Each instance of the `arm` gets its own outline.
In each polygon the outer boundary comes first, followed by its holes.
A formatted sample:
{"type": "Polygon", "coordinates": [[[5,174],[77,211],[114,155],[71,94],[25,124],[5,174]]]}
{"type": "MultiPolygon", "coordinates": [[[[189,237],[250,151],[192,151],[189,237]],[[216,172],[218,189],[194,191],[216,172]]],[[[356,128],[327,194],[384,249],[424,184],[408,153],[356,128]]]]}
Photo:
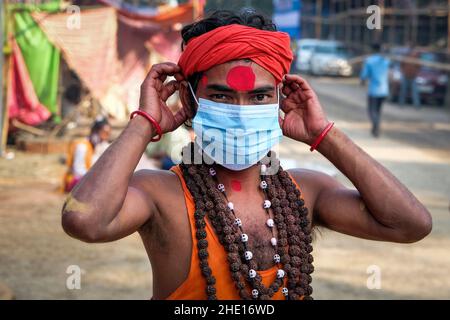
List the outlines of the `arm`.
{"type": "Polygon", "coordinates": [[[336,166],[353,183],[357,190],[348,189],[329,176],[323,175],[318,176],[318,191],[313,214],[315,223],[336,231],[350,235],[367,239],[407,243],[417,241],[429,234],[432,225],[431,216],[427,210],[409,190],[385,168],[356,145],[343,133],[338,128],[333,128],[322,142],[318,150],[322,154],[336,166]]]}
{"type": "MultiPolygon", "coordinates": [[[[156,184],[158,179],[152,179],[153,174],[133,173],[149,141],[155,134],[154,129],[147,120],[137,115],[131,121],[119,137],[103,154],[70,194],[63,207],[62,224],[64,229],[69,235],[87,242],[102,242],[115,240],[126,236],[134,232],[157,212],[155,201],[156,197],[152,196],[152,183],[156,184]]],[[[164,133],[172,130],[180,125],[186,119],[183,109],[174,116],[165,104],[166,99],[178,89],[178,82],[183,78],[179,73],[179,66],[167,63],[153,66],[141,88],[141,109],[151,114],[160,125],[164,133]],[[174,75],[177,80],[164,84],[167,75],[174,75]]]]}
{"type": "Polygon", "coordinates": [[[63,208],[62,223],[64,230],[71,236],[87,242],[100,242],[114,240],[125,236],[133,232],[154,214],[154,207],[152,199],[144,194],[143,190],[139,188],[139,176],[133,177],[133,172],[149,140],[147,137],[152,136],[153,130],[148,122],[144,118],[136,117],[129,124],[119,137],[106,151],[72,191],[65,203],[63,208]]]}
{"type": "MultiPolygon", "coordinates": [[[[388,170],[362,150],[337,128],[333,128],[319,146],[318,150],[352,181],[357,190],[348,189],[334,179],[324,174],[314,173],[310,180],[315,190],[315,199],[313,211],[313,222],[336,231],[363,238],[397,242],[412,242],[420,240],[431,231],[431,216],[427,210],[404,185],[399,182],[388,170]]],[[[304,142],[311,145],[315,138],[328,123],[316,95],[304,79],[294,76],[289,76],[283,90],[288,97],[282,106],[287,113],[283,125],[283,131],[298,141],[304,142]]]]}

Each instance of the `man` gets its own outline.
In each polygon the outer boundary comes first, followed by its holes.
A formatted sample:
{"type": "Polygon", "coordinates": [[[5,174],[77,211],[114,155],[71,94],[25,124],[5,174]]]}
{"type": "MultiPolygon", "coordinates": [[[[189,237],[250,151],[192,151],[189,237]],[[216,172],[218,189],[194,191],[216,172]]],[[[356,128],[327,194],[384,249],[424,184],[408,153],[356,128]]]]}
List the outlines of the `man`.
{"type": "Polygon", "coordinates": [[[431,230],[431,218],[426,208],[387,170],[358,147],[340,130],[328,121],[314,92],[302,78],[287,74],[292,58],[287,34],[275,31],[274,25],[264,17],[248,11],[238,14],[220,10],[207,18],[185,27],[182,31],[184,50],[178,65],[165,63],[153,66],[141,88],[140,111],[74,190],[63,207],[62,223],[67,234],[87,242],[104,242],[116,240],[139,231],[153,268],[153,299],[310,299],[312,294],[311,281],[312,263],[311,228],[318,225],[353,236],[380,241],[413,242],[424,238],[431,230]],[[286,172],[273,160],[269,166],[266,158],[260,158],[277,139],[280,128],[285,136],[316,148],[353,182],[357,190],[348,189],[331,177],[315,171],[297,169],[286,172]],[[148,143],[159,135],[173,130],[191,118],[198,140],[185,149],[182,164],[171,171],[133,171],[148,143]],[[231,140],[240,138],[226,131],[227,126],[251,138],[252,144],[244,144],[236,150],[245,161],[223,159],[219,155],[223,150],[229,157],[231,140]],[[178,89],[184,107],[174,116],[164,102],[178,89]],[[278,87],[285,97],[280,103],[285,117],[278,119],[278,87]],[[215,131],[216,153],[211,152],[207,141],[215,131]],[[200,163],[193,161],[199,150],[204,156],[200,163]],[[252,134],[256,132],[262,136],[262,144],[252,134]],[[175,80],[164,84],[167,76],[174,76],[175,80]],[[271,135],[262,135],[267,128],[271,135]],[[268,173],[273,166],[276,172],[268,173]]]}
{"type": "Polygon", "coordinates": [[[388,95],[389,95],[388,76],[390,60],[380,54],[381,45],[375,44],[372,46],[374,53],[365,59],[360,78],[363,85],[367,79],[369,83],[368,92],[368,111],[369,117],[372,123],[372,128],[371,132],[374,137],[379,137],[382,104],[388,95]]]}
{"type": "Polygon", "coordinates": [[[69,193],[106,149],[109,145],[109,141],[111,133],[111,127],[106,119],[102,118],[98,118],[92,125],[89,137],[85,138],[80,138],[73,141],[70,146],[66,161],[67,167],[67,171],[64,178],[64,191],[69,193]]]}

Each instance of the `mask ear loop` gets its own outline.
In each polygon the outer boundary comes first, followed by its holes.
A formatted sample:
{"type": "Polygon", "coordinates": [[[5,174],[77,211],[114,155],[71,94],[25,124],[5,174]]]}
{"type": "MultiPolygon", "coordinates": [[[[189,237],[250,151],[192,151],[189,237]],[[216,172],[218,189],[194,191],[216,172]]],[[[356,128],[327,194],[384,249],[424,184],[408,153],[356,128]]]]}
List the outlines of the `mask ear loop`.
{"type": "Polygon", "coordinates": [[[278,111],[279,117],[283,120],[284,120],[285,114],[283,110],[281,109],[280,104],[280,86],[277,86],[277,99],[278,111]]]}
{"type": "Polygon", "coordinates": [[[191,93],[194,99],[197,104],[198,107],[199,103],[194,92],[192,87],[190,83],[188,81],[188,85],[191,93]]]}

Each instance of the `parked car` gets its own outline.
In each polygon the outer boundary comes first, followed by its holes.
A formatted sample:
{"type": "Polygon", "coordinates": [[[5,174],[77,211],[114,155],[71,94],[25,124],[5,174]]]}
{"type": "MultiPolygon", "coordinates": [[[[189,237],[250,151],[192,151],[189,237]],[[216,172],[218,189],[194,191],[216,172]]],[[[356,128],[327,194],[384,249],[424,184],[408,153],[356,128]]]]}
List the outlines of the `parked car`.
{"type": "Polygon", "coordinates": [[[297,45],[296,64],[296,70],[302,73],[309,73],[310,71],[310,61],[311,57],[316,45],[320,42],[320,40],[314,39],[303,39],[299,40],[297,45]]]}
{"type": "Polygon", "coordinates": [[[326,75],[347,76],[351,76],[353,73],[353,68],[349,61],[352,55],[350,49],[348,48],[342,43],[338,41],[331,41],[321,41],[315,45],[310,61],[310,70],[313,75],[326,75]]]}
{"type": "MultiPolygon", "coordinates": [[[[421,102],[429,104],[435,103],[438,105],[444,106],[447,88],[449,79],[447,71],[437,68],[425,65],[422,65],[416,78],[416,82],[418,89],[421,102]]],[[[402,77],[403,77],[399,61],[394,60],[391,65],[389,78],[390,88],[390,101],[399,101],[402,77]]],[[[426,62],[446,63],[450,62],[449,58],[445,53],[433,52],[422,50],[416,50],[419,60],[426,62]]],[[[408,55],[410,51],[402,49],[394,49],[390,52],[400,58],[408,55]]],[[[406,97],[407,101],[411,101],[411,90],[408,90],[406,97]]]]}

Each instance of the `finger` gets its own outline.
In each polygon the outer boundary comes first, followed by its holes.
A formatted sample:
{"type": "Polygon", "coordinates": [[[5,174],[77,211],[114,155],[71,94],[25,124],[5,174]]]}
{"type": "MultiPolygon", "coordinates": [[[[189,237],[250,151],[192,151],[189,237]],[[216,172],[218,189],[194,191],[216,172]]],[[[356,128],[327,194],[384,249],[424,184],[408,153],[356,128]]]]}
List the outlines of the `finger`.
{"type": "Polygon", "coordinates": [[[286,113],[288,113],[293,110],[300,108],[298,107],[303,107],[302,105],[291,100],[287,100],[287,99],[283,101],[282,101],[280,105],[282,111],[286,113]]]}
{"type": "Polygon", "coordinates": [[[292,75],[288,74],[287,76],[286,74],[286,82],[291,83],[296,83],[304,90],[312,90],[312,89],[308,82],[303,78],[297,75],[292,75]]]}
{"type": "Polygon", "coordinates": [[[284,84],[282,90],[281,90],[284,95],[287,96],[292,93],[292,89],[286,84],[284,84]]]}
{"type": "Polygon", "coordinates": [[[179,82],[181,82],[185,80],[185,78],[180,69],[180,72],[175,73],[174,75],[175,79],[179,82]]]}
{"type": "Polygon", "coordinates": [[[174,116],[174,124],[175,128],[173,129],[177,128],[188,119],[187,112],[186,113],[186,108],[183,106],[174,116]]]}
{"type": "Polygon", "coordinates": [[[297,91],[300,87],[300,85],[299,84],[295,82],[290,82],[292,83],[288,83],[289,89],[290,87],[292,91],[297,91]]]}
{"type": "Polygon", "coordinates": [[[167,76],[173,76],[176,74],[181,72],[180,67],[177,65],[173,63],[160,63],[162,64],[157,64],[153,65],[149,73],[146,78],[146,80],[153,80],[158,79],[162,81],[164,81],[167,76]]]}
{"type": "Polygon", "coordinates": [[[172,80],[163,86],[162,91],[161,89],[160,97],[162,101],[166,102],[169,97],[176,92],[179,88],[179,84],[176,80],[172,80]]]}

